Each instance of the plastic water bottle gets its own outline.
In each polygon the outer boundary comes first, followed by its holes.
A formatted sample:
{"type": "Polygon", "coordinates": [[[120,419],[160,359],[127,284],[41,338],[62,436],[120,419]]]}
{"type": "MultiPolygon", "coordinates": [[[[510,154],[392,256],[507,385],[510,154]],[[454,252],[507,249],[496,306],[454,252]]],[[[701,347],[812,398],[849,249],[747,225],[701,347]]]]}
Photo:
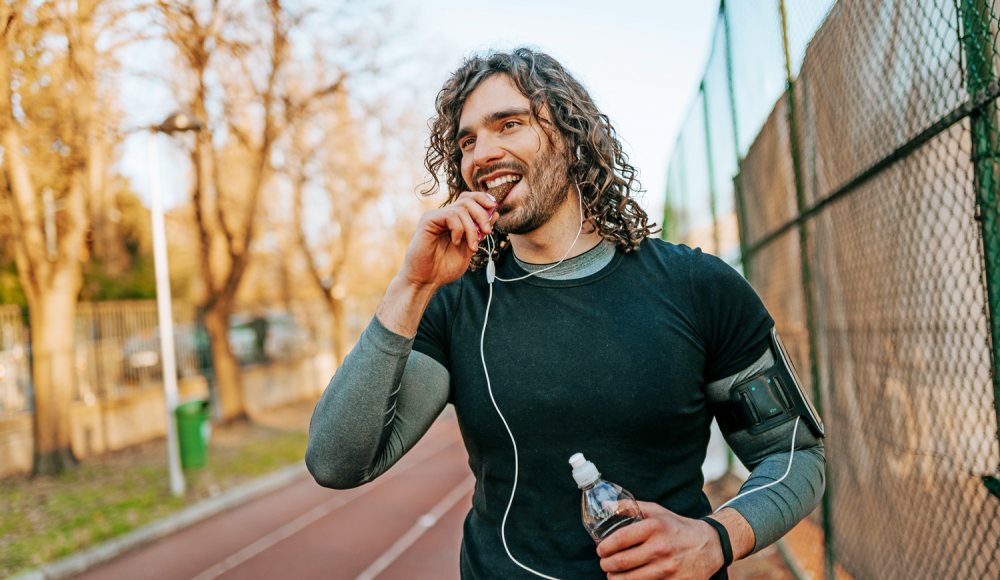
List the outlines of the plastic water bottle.
{"type": "Polygon", "coordinates": [[[572,474],[579,488],[583,490],[582,499],[582,518],[584,526],[596,544],[620,528],[643,519],[643,515],[632,494],[618,485],[601,479],[601,475],[593,463],[586,460],[582,453],[576,453],[568,460],[573,469],[572,474]]]}

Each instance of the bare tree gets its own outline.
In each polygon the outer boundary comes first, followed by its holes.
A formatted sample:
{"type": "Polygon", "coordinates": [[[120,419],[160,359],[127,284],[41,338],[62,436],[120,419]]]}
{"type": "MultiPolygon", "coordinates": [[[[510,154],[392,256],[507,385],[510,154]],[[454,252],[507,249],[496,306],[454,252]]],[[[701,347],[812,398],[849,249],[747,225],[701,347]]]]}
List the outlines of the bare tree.
{"type": "Polygon", "coordinates": [[[334,356],[338,362],[342,360],[347,344],[344,301],[348,293],[343,276],[351,254],[351,246],[354,241],[354,227],[358,224],[362,210],[384,193],[382,161],[366,148],[358,122],[351,110],[347,92],[343,91],[333,97],[331,105],[314,117],[303,117],[290,124],[293,144],[289,173],[293,198],[293,210],[296,238],[307,263],[307,271],[326,300],[333,316],[334,356]],[[326,198],[321,205],[328,210],[315,244],[310,244],[306,221],[303,217],[303,192],[310,183],[315,183],[326,198]],[[314,119],[319,121],[320,142],[314,145],[309,145],[307,131],[314,126],[314,119]]]}
{"type": "Polygon", "coordinates": [[[272,175],[271,158],[274,147],[284,131],[284,121],[307,109],[309,103],[340,91],[345,78],[341,73],[329,83],[295,99],[289,97],[284,71],[293,61],[291,36],[310,12],[292,14],[280,0],[226,5],[214,0],[204,6],[182,0],[159,0],[156,5],[166,38],[176,47],[190,97],[186,104],[193,114],[208,121],[206,128],[197,134],[190,155],[196,173],[192,199],[199,238],[202,277],[206,288],[204,303],[205,325],[212,339],[212,353],[223,418],[232,419],[245,415],[238,362],[233,355],[228,338],[228,321],[233,302],[250,260],[259,200],[272,175]],[[219,105],[221,113],[210,115],[210,104],[219,105]]]}
{"type": "Polygon", "coordinates": [[[110,107],[97,99],[100,75],[108,66],[109,56],[96,48],[101,29],[120,17],[111,2],[103,0],[56,0],[44,3],[12,0],[0,3],[0,142],[2,146],[2,168],[8,185],[0,194],[8,197],[12,215],[14,254],[20,282],[30,309],[35,400],[35,474],[51,474],[76,464],[70,444],[70,409],[75,385],[73,331],[75,307],[82,280],[80,259],[89,220],[86,204],[96,152],[91,145],[104,130],[105,112],[110,107]]]}

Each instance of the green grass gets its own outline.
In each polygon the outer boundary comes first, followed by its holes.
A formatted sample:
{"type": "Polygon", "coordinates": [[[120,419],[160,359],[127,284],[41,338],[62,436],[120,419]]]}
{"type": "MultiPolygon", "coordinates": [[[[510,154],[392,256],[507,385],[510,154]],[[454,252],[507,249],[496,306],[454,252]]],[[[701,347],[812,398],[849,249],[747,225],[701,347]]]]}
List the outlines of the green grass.
{"type": "Polygon", "coordinates": [[[79,469],[54,477],[17,476],[0,481],[0,579],[27,568],[39,566],[126,533],[221,491],[301,460],[304,454],[307,438],[306,434],[285,432],[248,424],[215,429],[207,467],[186,473],[187,491],[184,497],[176,498],[170,494],[163,441],[152,442],[83,462],[79,469]]]}

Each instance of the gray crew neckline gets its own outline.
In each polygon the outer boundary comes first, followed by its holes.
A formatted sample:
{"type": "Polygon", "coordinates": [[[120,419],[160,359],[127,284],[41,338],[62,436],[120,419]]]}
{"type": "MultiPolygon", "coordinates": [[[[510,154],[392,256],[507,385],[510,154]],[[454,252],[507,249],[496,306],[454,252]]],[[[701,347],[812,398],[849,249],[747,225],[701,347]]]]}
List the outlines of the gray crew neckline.
{"type": "Polygon", "coordinates": [[[579,255],[566,260],[553,268],[546,270],[552,264],[535,264],[524,262],[511,252],[517,265],[527,272],[532,273],[538,272],[535,277],[552,280],[572,280],[587,277],[599,271],[610,263],[616,254],[616,245],[606,240],[602,240],[593,248],[579,255]]]}

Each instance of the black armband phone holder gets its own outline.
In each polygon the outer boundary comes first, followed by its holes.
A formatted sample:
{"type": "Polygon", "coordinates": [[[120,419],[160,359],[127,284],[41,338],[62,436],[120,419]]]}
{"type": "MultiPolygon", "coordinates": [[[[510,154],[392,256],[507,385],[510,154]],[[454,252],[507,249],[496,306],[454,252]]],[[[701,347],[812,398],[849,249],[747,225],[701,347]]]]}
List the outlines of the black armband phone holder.
{"type": "Polygon", "coordinates": [[[771,328],[771,347],[775,362],[773,366],[730,388],[730,401],[712,406],[721,430],[726,434],[746,429],[752,434],[758,434],[788,422],[797,417],[803,417],[816,437],[825,437],[825,428],[819,415],[803,391],[795,369],[776,331],[771,328]]]}

